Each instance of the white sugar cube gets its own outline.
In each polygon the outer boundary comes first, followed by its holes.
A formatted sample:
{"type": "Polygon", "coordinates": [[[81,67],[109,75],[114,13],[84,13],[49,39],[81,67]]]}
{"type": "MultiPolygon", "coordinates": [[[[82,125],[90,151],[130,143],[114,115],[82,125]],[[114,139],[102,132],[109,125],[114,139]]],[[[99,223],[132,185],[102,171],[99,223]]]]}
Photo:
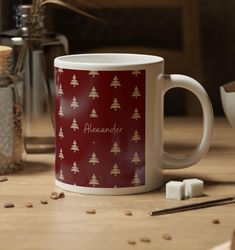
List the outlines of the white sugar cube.
{"type": "Polygon", "coordinates": [[[188,197],[199,197],[203,195],[204,183],[202,180],[194,178],[195,179],[187,179],[183,180],[183,182],[185,185],[185,196],[188,197]]]}
{"type": "Polygon", "coordinates": [[[171,181],[166,184],[166,199],[169,199],[180,200],[184,199],[185,195],[185,184],[183,182],[177,181],[171,181]]]}

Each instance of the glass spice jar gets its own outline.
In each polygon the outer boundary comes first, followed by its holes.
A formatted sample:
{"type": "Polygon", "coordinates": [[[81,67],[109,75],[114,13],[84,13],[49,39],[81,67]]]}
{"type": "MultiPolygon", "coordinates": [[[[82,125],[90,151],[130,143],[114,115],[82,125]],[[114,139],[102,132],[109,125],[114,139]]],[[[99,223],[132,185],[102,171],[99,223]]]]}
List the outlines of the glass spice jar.
{"type": "Polygon", "coordinates": [[[14,76],[12,73],[12,48],[5,46],[0,46],[0,175],[10,173],[22,168],[22,127],[22,107],[21,90],[22,84],[18,77],[14,76]]]}
{"type": "Polygon", "coordinates": [[[16,73],[22,77],[23,83],[23,138],[25,150],[28,153],[53,153],[55,145],[53,113],[54,105],[54,72],[53,70],[54,58],[68,53],[68,41],[66,37],[55,32],[51,32],[46,29],[44,24],[45,16],[43,6],[35,10],[32,4],[19,4],[15,9],[16,29],[5,31],[0,34],[0,40],[2,44],[13,47],[13,55],[14,63],[18,62],[19,55],[23,48],[25,52],[22,68],[23,69],[16,73]]]}

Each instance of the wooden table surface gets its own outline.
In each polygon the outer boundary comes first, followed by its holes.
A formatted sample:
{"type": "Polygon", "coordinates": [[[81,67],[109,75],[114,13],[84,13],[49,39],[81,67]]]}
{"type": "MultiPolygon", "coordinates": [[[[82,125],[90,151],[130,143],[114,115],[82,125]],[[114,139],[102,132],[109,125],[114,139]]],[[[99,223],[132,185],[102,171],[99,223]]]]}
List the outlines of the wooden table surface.
{"type": "MultiPolygon", "coordinates": [[[[53,155],[35,155],[27,156],[27,162],[24,170],[8,177],[8,181],[0,183],[0,249],[9,250],[39,250],[82,249],[86,250],[93,249],[147,249],[153,249],[157,250],[166,249],[188,249],[209,249],[230,239],[235,226],[235,204],[221,206],[156,217],[149,216],[148,212],[154,209],[164,208],[209,199],[235,195],[235,128],[231,128],[227,121],[223,118],[216,118],[215,123],[213,141],[209,152],[199,163],[192,167],[180,170],[168,170],[164,172],[165,181],[174,180],[181,180],[187,178],[199,178],[205,180],[205,197],[191,199],[183,201],[175,201],[165,200],[164,193],[164,188],[153,192],[135,195],[123,196],[101,196],[83,195],[65,192],[66,198],[58,200],[52,200],[48,197],[52,191],[59,190],[54,186],[53,155]],[[15,208],[3,208],[5,202],[14,202],[15,208]],[[148,236],[151,240],[150,244],[139,240],[142,236],[148,236]],[[172,235],[172,240],[166,240],[161,237],[166,233],[172,235]],[[96,209],[96,214],[86,214],[86,210],[92,208],[96,209]],[[133,216],[125,216],[124,211],[128,209],[133,212],[133,216]],[[24,203],[30,202],[35,206],[32,208],[26,208],[24,203]],[[48,199],[48,205],[39,204],[41,199],[48,199]],[[135,246],[127,243],[128,238],[136,241],[135,246]],[[219,219],[220,224],[212,224],[213,219],[219,219]]],[[[186,152],[192,149],[198,140],[201,130],[201,120],[193,118],[167,118],[165,122],[165,132],[166,150],[173,152],[186,152]]]]}

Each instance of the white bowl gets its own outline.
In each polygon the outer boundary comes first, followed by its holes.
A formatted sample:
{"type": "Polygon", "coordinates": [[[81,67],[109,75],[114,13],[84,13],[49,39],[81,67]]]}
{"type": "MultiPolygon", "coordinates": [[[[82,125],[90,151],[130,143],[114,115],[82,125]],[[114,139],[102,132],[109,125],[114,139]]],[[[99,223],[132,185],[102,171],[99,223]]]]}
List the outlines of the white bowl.
{"type": "MultiPolygon", "coordinates": [[[[220,91],[222,103],[223,108],[226,116],[230,123],[232,127],[235,127],[235,90],[234,92],[230,92],[226,91],[224,87],[226,85],[224,85],[220,87],[220,91]]],[[[235,82],[234,83],[235,85],[235,82]]]]}

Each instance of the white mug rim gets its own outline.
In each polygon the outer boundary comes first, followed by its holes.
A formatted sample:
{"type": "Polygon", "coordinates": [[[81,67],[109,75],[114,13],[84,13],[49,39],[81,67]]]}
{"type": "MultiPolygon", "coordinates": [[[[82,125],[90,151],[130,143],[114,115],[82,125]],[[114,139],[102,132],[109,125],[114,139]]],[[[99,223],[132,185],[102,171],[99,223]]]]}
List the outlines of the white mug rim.
{"type": "Polygon", "coordinates": [[[70,69],[80,69],[97,68],[113,69],[123,67],[139,67],[163,62],[165,60],[159,56],[145,54],[123,53],[88,53],[86,54],[74,54],[62,56],[55,58],[54,62],[54,66],[59,68],[70,69]]]}

